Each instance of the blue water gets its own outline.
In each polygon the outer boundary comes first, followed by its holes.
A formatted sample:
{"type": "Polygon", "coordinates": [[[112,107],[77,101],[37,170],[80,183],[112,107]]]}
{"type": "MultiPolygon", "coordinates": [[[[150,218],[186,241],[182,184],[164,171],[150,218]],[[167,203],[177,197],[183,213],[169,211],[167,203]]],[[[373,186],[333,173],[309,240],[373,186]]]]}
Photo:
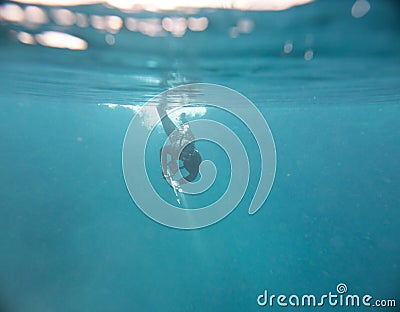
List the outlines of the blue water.
{"type": "MultiPolygon", "coordinates": [[[[336,284],[345,283],[350,294],[371,294],[374,299],[395,299],[400,306],[400,202],[399,198],[400,44],[399,5],[394,1],[370,1],[371,9],[366,16],[356,19],[351,16],[352,1],[334,2],[319,1],[282,12],[201,11],[197,15],[209,17],[209,29],[200,33],[187,33],[183,38],[152,38],[125,30],[115,35],[115,45],[109,47],[104,40],[104,34],[93,29],[67,28],[50,24],[42,27],[66,32],[85,38],[90,46],[86,51],[72,51],[20,44],[9,30],[22,30],[20,25],[1,23],[0,126],[0,310],[5,311],[217,311],[307,310],[301,307],[259,307],[256,297],[267,289],[270,294],[325,294],[336,291],[336,284]],[[204,82],[221,84],[239,91],[256,104],[268,122],[275,139],[278,163],[274,186],[263,208],[252,217],[247,214],[251,193],[225,220],[201,230],[187,231],[168,228],[151,220],[136,207],[125,186],[121,164],[122,142],[134,112],[124,107],[110,108],[101,104],[144,105],[148,99],[169,87],[188,82],[204,82]],[[229,30],[241,17],[254,21],[254,32],[230,39],[229,30]],[[284,56],[283,47],[287,40],[293,41],[293,52],[284,56]],[[303,53],[313,50],[313,58],[307,61],[303,53]]],[[[325,305],[320,311],[396,311],[396,308],[332,307],[325,305]]],[[[98,14],[123,14],[101,6],[73,8],[78,12],[94,12],[98,14]]],[[[43,29],[28,29],[32,34],[43,29]]]]}

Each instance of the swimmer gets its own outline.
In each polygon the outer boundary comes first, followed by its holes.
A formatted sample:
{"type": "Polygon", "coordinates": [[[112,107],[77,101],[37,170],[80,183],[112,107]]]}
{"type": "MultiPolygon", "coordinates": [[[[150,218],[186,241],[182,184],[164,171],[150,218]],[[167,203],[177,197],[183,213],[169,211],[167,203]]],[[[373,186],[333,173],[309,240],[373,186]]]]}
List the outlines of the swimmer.
{"type": "Polygon", "coordinates": [[[185,177],[183,177],[177,181],[179,185],[194,181],[199,173],[199,167],[202,161],[201,155],[196,149],[194,140],[195,138],[186,119],[186,115],[182,112],[180,119],[182,125],[178,127],[172,122],[167,113],[164,105],[157,105],[157,111],[162,123],[163,128],[166,134],[169,138],[170,144],[166,145],[160,150],[160,154],[163,176],[166,179],[172,179],[179,169],[186,169],[189,174],[185,177]],[[183,166],[179,166],[179,161],[182,161],[183,166]],[[170,156],[170,160],[168,162],[168,155],[170,156]]]}

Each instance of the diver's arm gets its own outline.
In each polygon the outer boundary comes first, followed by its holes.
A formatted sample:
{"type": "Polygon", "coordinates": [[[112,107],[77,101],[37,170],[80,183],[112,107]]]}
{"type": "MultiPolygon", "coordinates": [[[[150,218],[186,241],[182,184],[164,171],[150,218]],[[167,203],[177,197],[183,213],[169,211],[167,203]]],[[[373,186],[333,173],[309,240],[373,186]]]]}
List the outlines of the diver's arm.
{"type": "Polygon", "coordinates": [[[169,136],[178,128],[176,126],[169,117],[166,110],[164,106],[160,105],[157,105],[157,111],[161,121],[164,131],[168,137],[169,136]]]}

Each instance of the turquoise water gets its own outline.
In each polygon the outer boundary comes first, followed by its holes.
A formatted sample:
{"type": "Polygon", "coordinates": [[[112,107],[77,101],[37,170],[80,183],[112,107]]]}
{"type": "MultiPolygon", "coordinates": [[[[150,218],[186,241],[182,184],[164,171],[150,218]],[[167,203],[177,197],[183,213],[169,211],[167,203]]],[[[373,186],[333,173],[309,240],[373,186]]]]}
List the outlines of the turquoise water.
{"type": "MultiPolygon", "coordinates": [[[[393,1],[370,1],[371,9],[366,16],[356,20],[351,14],[352,0],[335,3],[319,1],[282,12],[199,11],[196,15],[209,17],[209,27],[202,33],[187,32],[182,38],[167,37],[153,38],[121,29],[111,47],[104,42],[105,34],[90,28],[66,27],[49,24],[41,27],[71,33],[87,40],[89,48],[82,52],[19,44],[10,30],[21,30],[23,26],[3,22],[1,26],[0,133],[2,146],[0,160],[0,308],[5,311],[217,311],[307,310],[303,307],[259,307],[256,297],[267,289],[270,294],[324,294],[335,291],[338,283],[346,283],[349,294],[371,294],[374,299],[396,299],[399,307],[400,257],[399,164],[400,74],[399,6],[393,1]],[[255,103],[269,123],[277,149],[277,172],[273,188],[263,208],[252,217],[247,214],[251,193],[225,220],[204,229],[189,231],[171,229],[154,222],[137,208],[126,189],[121,166],[122,145],[126,130],[134,114],[132,110],[119,106],[113,109],[103,104],[144,105],[148,99],[169,87],[190,82],[204,82],[221,84],[239,91],[255,103]],[[252,32],[231,39],[228,29],[243,17],[255,24],[252,32]],[[289,40],[294,49],[287,55],[282,51],[289,40]]],[[[332,307],[325,305],[320,311],[396,311],[396,308],[332,307]]],[[[101,6],[72,8],[78,12],[102,14],[123,14],[101,6]]],[[[157,163],[150,169],[156,175],[160,167],[157,163]]],[[[165,197],[173,200],[173,194],[166,189],[165,197]]],[[[43,29],[23,29],[36,34],[43,29]]],[[[139,13],[146,18],[154,13],[139,13]]]]}

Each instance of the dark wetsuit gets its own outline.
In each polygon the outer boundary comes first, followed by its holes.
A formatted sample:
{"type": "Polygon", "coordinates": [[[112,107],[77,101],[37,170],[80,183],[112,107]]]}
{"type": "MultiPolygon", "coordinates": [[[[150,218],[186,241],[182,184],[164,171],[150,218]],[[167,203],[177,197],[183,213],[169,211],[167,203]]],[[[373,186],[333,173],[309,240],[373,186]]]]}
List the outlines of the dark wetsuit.
{"type": "MultiPolygon", "coordinates": [[[[187,144],[180,154],[178,159],[183,162],[183,166],[179,169],[186,169],[190,174],[183,178],[185,181],[181,179],[180,184],[193,181],[197,176],[199,172],[199,167],[202,161],[200,153],[196,150],[194,142],[189,142],[191,143],[187,144]]],[[[164,109],[157,105],[157,110],[161,120],[165,133],[169,136],[176,130],[178,129],[172,121],[167,114],[164,109]],[[164,115],[163,119],[160,117],[164,115]]],[[[160,156],[161,154],[162,148],[160,151],[160,156]]],[[[170,155],[173,157],[175,155],[170,155]]]]}

